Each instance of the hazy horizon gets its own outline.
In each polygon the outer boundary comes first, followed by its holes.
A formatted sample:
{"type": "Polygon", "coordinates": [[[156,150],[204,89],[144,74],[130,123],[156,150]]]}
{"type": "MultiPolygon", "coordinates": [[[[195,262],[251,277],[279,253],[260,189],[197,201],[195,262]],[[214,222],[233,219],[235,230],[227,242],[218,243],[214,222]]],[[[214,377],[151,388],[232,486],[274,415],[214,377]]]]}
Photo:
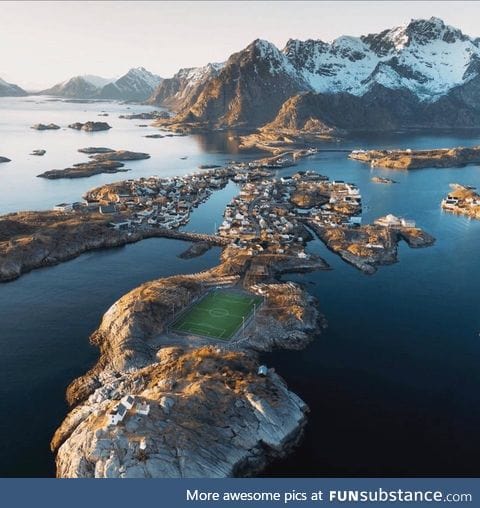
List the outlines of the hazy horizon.
{"type": "Polygon", "coordinates": [[[107,2],[87,1],[64,2],[0,2],[0,12],[5,23],[0,34],[0,46],[9,49],[3,56],[0,77],[30,90],[45,88],[75,76],[88,74],[111,78],[120,76],[133,67],[143,67],[163,77],[170,77],[182,67],[193,67],[226,60],[233,52],[241,50],[256,38],[266,39],[282,48],[289,38],[332,40],[341,35],[358,36],[405,24],[413,18],[441,17],[446,23],[461,29],[466,35],[477,36],[476,20],[480,14],[480,2],[434,2],[430,1],[408,2],[291,2],[199,1],[191,2],[107,2]]]}

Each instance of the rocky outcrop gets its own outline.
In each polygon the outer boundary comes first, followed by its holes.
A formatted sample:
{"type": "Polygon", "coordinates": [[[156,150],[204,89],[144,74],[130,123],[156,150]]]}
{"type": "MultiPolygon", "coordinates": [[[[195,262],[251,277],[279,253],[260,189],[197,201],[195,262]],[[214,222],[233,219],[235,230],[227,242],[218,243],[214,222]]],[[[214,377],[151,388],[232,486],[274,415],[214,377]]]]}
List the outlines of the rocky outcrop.
{"type": "Polygon", "coordinates": [[[48,124],[38,123],[40,124],[36,124],[31,127],[32,129],[37,130],[43,131],[44,130],[57,130],[61,127],[53,123],[48,124]]]}
{"type": "Polygon", "coordinates": [[[86,148],[81,148],[77,150],[78,152],[88,154],[97,154],[110,153],[115,152],[115,150],[105,147],[84,147],[86,148]]]}
{"type": "MultiPolygon", "coordinates": [[[[345,261],[367,274],[374,274],[379,266],[392,264],[398,262],[398,242],[403,239],[411,248],[427,247],[433,245],[436,239],[421,229],[414,226],[402,225],[399,218],[395,225],[380,225],[381,218],[374,223],[360,226],[356,228],[321,227],[310,221],[309,225],[330,250],[336,253],[345,261]]],[[[389,215],[393,219],[398,219],[392,215],[389,215]]]]}
{"type": "Polygon", "coordinates": [[[150,155],[148,153],[128,151],[129,150],[119,150],[115,151],[111,151],[90,155],[90,157],[96,161],[126,161],[141,160],[150,158],[150,155]]]}
{"type": "Polygon", "coordinates": [[[73,166],[63,169],[55,169],[46,171],[36,176],[41,178],[52,179],[57,179],[66,178],[70,179],[77,178],[83,178],[92,176],[103,173],[113,174],[114,173],[130,171],[124,167],[124,163],[112,160],[103,160],[97,161],[95,160],[87,162],[74,164],[73,166]]]}
{"type": "Polygon", "coordinates": [[[81,130],[89,132],[102,131],[111,129],[111,127],[108,123],[104,122],[99,122],[89,121],[84,123],[78,122],[68,125],[69,128],[76,130],[81,130]]]}
{"type": "Polygon", "coordinates": [[[124,150],[117,151],[101,147],[89,147],[91,148],[79,149],[80,152],[91,154],[89,157],[94,160],[88,162],[75,164],[71,167],[59,170],[57,169],[47,171],[36,176],[49,179],[72,178],[79,178],[88,177],[102,173],[115,173],[129,171],[129,169],[125,169],[122,161],[130,161],[141,160],[150,158],[150,154],[139,152],[135,152],[124,150]]]}
{"type": "Polygon", "coordinates": [[[56,433],[51,445],[57,450],[57,476],[65,478],[133,478],[223,477],[249,475],[262,469],[270,458],[284,455],[298,438],[305,422],[306,404],[286,388],[282,379],[271,370],[265,378],[257,376],[258,362],[253,356],[243,352],[229,352],[212,346],[194,349],[174,347],[159,350],[155,363],[124,377],[109,380],[90,397],[88,403],[74,409],[56,433]],[[149,415],[135,416],[134,410],[127,415],[121,425],[107,427],[105,413],[117,406],[120,394],[129,392],[137,401],[149,405],[149,415]]]}
{"type": "Polygon", "coordinates": [[[36,149],[31,152],[31,155],[38,156],[42,156],[46,154],[46,150],[42,149],[36,149]]]}
{"type": "Polygon", "coordinates": [[[152,112],[146,112],[133,114],[121,115],[118,117],[121,119],[136,119],[147,120],[164,119],[168,119],[170,116],[168,112],[164,111],[154,111],[152,112]]]}
{"type": "Polygon", "coordinates": [[[0,156],[0,163],[4,163],[9,162],[12,160],[8,158],[3,156],[0,156]]]}

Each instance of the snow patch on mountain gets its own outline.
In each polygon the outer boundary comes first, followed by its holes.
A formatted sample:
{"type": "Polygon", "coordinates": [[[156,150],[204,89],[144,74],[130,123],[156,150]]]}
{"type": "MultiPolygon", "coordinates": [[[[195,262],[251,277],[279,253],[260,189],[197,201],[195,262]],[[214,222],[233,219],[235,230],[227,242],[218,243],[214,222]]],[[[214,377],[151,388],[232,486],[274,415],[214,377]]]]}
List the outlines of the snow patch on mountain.
{"type": "Polygon", "coordinates": [[[423,100],[434,100],[471,77],[467,72],[473,60],[480,55],[478,40],[470,38],[457,29],[447,25],[437,17],[426,20],[413,20],[407,25],[394,28],[380,33],[359,37],[342,36],[330,43],[319,40],[289,40],[282,52],[295,68],[300,78],[307,82],[313,91],[331,93],[346,92],[362,96],[376,83],[394,89],[404,88],[410,90],[423,100]]]}

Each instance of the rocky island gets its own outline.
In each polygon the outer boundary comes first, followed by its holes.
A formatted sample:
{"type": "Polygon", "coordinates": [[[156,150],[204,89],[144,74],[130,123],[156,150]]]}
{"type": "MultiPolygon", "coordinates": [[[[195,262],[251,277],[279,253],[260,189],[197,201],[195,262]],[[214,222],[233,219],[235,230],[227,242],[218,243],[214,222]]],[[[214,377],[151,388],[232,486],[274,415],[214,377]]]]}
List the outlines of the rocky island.
{"type": "Polygon", "coordinates": [[[47,171],[37,176],[49,179],[72,178],[82,178],[91,176],[102,173],[116,173],[129,171],[129,169],[125,169],[122,161],[131,161],[151,158],[149,154],[140,152],[133,152],[125,150],[119,150],[117,151],[102,147],[98,148],[90,147],[92,148],[79,149],[79,152],[92,154],[88,156],[93,160],[83,163],[79,163],[75,164],[71,167],[60,170],[55,169],[47,171]]]}
{"type": "Polygon", "coordinates": [[[48,124],[38,123],[40,124],[36,124],[31,127],[32,129],[37,130],[43,131],[44,130],[59,130],[60,128],[61,127],[53,123],[48,124]]]}
{"type": "Polygon", "coordinates": [[[103,131],[111,129],[111,127],[108,123],[104,122],[99,122],[89,121],[84,123],[78,122],[68,125],[69,128],[76,130],[80,130],[90,132],[103,131]]]}
{"type": "Polygon", "coordinates": [[[350,153],[349,158],[363,162],[368,163],[373,167],[379,167],[404,170],[425,168],[430,167],[436,168],[457,167],[462,167],[468,164],[480,163],[480,147],[473,147],[469,148],[460,147],[456,148],[451,148],[424,150],[413,150],[409,149],[403,150],[355,150],[350,153]]]}
{"type": "Polygon", "coordinates": [[[451,184],[452,191],[450,191],[446,198],[442,200],[441,205],[443,210],[453,213],[476,219],[480,219],[480,196],[473,187],[457,184],[451,184]]]}
{"type": "Polygon", "coordinates": [[[146,112],[133,114],[121,115],[118,117],[121,119],[137,119],[146,120],[167,119],[170,117],[169,113],[165,111],[155,111],[151,112],[146,112]]]}

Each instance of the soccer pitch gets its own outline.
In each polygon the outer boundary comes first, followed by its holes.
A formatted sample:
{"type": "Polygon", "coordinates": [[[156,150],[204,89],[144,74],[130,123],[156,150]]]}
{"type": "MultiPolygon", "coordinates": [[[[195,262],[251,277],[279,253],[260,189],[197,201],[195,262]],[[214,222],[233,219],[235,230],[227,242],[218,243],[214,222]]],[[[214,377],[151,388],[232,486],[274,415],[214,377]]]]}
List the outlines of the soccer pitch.
{"type": "Polygon", "coordinates": [[[209,293],[190,308],[184,313],[173,323],[172,328],[174,331],[208,337],[223,340],[230,340],[242,326],[243,318],[246,322],[256,307],[258,307],[262,301],[261,297],[223,290],[216,290],[209,293]]]}

